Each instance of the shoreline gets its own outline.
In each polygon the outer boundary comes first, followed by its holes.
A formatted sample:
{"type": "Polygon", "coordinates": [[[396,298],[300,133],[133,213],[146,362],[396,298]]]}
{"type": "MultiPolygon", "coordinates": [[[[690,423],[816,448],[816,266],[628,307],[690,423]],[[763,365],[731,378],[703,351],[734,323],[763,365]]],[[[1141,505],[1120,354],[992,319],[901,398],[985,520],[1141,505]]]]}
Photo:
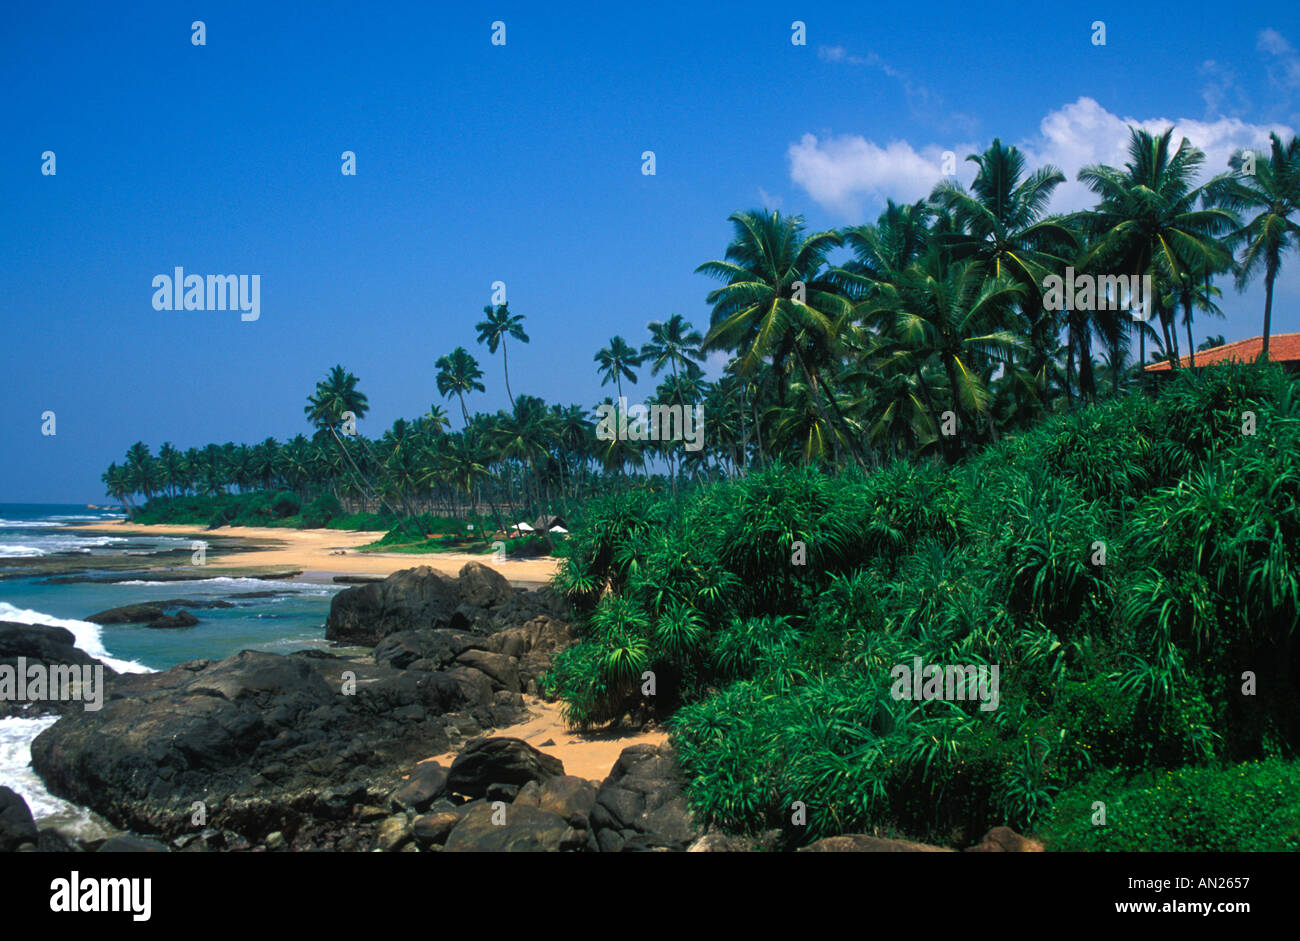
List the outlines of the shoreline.
{"type": "MultiPolygon", "coordinates": [[[[559,567],[560,560],[552,557],[497,561],[493,555],[461,552],[425,553],[360,552],[358,548],[380,539],[380,532],[324,529],[286,529],[270,527],[222,527],[213,531],[194,525],[164,524],[133,524],[115,521],[102,523],[73,523],[65,528],[70,531],[143,535],[188,536],[198,540],[234,540],[241,547],[233,551],[210,543],[203,568],[223,573],[235,570],[264,569],[285,569],[285,579],[333,583],[333,576],[387,576],[401,570],[426,565],[444,575],[455,577],[467,562],[478,561],[498,570],[513,586],[534,588],[548,583],[559,567]]],[[[192,568],[189,564],[165,566],[170,571],[192,568]]]]}

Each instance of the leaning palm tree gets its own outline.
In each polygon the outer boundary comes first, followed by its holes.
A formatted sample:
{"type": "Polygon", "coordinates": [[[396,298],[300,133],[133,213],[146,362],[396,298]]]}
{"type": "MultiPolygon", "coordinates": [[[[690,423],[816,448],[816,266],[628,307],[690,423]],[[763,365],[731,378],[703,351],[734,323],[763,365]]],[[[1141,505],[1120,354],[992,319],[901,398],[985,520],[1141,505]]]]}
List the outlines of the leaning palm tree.
{"type": "Polygon", "coordinates": [[[507,394],[513,408],[515,402],[510,388],[508,374],[508,357],[506,343],[507,336],[513,337],[523,343],[529,343],[529,338],[522,328],[524,315],[510,315],[506,303],[496,307],[488,306],[483,307],[486,319],[475,326],[478,333],[477,339],[479,343],[486,343],[490,354],[495,354],[499,345],[502,352],[507,394]]]}
{"type": "Polygon", "coordinates": [[[464,394],[475,391],[485,392],[485,387],[480,380],[483,374],[476,360],[462,347],[457,347],[452,353],[439,358],[434,365],[438,370],[436,382],[439,393],[445,398],[450,398],[453,394],[457,396],[461,405],[464,421],[467,427],[470,419],[465,403],[464,394]]]}
{"type": "Polygon", "coordinates": [[[1237,281],[1242,288],[1262,270],[1265,282],[1265,303],[1261,359],[1268,359],[1274,286],[1285,251],[1300,248],[1300,138],[1293,136],[1285,147],[1277,134],[1271,133],[1271,148],[1266,160],[1262,154],[1254,156],[1254,175],[1243,172],[1249,160],[1245,151],[1234,154],[1230,161],[1234,173],[1213,187],[1211,198],[1220,205],[1240,213],[1255,213],[1250,219],[1230,232],[1227,238],[1230,246],[1241,249],[1237,281]]]}
{"type": "Polygon", "coordinates": [[[670,365],[674,377],[679,376],[678,365],[686,372],[700,371],[693,361],[701,361],[705,358],[699,349],[704,337],[679,314],[673,314],[666,322],[653,321],[648,325],[652,340],[642,346],[641,353],[643,361],[651,362],[651,376],[657,376],[666,365],[670,365]]]}
{"type": "Polygon", "coordinates": [[[634,385],[638,379],[633,369],[641,364],[643,358],[620,336],[615,336],[610,341],[609,346],[603,348],[595,355],[594,360],[598,366],[598,371],[602,378],[602,386],[615,380],[620,399],[624,396],[621,383],[624,376],[634,385]]]}
{"type": "MultiPolygon", "coordinates": [[[[1167,286],[1188,270],[1223,270],[1231,261],[1230,254],[1217,237],[1230,231],[1237,223],[1235,214],[1216,205],[1197,207],[1221,188],[1221,177],[1199,186],[1194,183],[1205,155],[1184,138],[1171,150],[1172,126],[1159,136],[1142,129],[1130,128],[1129,161],[1122,170],[1103,165],[1086,166],[1077,175],[1101,200],[1093,211],[1076,215],[1076,219],[1096,239],[1083,264],[1112,265],[1127,274],[1153,276],[1153,307],[1161,325],[1167,350],[1176,365],[1178,358],[1177,334],[1163,300],[1167,286]]],[[[1145,361],[1145,332],[1140,331],[1140,364],[1145,361]]]]}
{"type": "MultiPolygon", "coordinates": [[[[349,412],[354,420],[362,419],[369,409],[366,396],[358,389],[358,378],[339,365],[335,365],[324,380],[317,382],[315,393],[309,397],[304,410],[309,422],[330,437],[339,453],[345,467],[349,468],[357,492],[364,501],[377,491],[367,478],[340,437],[340,430],[347,423],[349,412]]],[[[380,496],[380,502],[386,504],[380,496]]]]}

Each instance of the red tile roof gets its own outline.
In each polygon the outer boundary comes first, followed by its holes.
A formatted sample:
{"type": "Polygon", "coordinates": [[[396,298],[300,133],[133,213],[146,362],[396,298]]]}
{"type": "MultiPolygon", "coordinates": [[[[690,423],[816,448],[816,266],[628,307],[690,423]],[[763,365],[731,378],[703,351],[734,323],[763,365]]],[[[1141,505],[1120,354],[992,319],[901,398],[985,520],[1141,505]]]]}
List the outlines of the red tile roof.
{"type": "MultiPolygon", "coordinates": [[[[1233,361],[1238,362],[1253,362],[1257,360],[1262,348],[1262,337],[1253,337],[1195,353],[1195,366],[1199,367],[1233,361]]],[[[1270,335],[1269,360],[1273,362],[1300,362],[1300,333],[1270,335]]],[[[1145,371],[1166,371],[1172,368],[1168,361],[1145,366],[1145,371]]],[[[1191,366],[1191,356],[1182,356],[1181,365],[1185,368],[1191,366]]]]}

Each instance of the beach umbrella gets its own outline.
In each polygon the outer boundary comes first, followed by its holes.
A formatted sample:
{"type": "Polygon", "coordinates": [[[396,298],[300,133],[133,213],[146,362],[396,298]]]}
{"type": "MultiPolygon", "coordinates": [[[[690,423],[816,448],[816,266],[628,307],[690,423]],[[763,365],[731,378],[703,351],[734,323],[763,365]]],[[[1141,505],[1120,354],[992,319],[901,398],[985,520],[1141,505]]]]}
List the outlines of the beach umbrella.
{"type": "Polygon", "coordinates": [[[532,526],[525,522],[515,524],[515,529],[522,531],[529,532],[535,531],[532,526]]]}
{"type": "Polygon", "coordinates": [[[567,534],[568,530],[561,526],[558,525],[551,527],[550,532],[557,533],[567,534]]]}

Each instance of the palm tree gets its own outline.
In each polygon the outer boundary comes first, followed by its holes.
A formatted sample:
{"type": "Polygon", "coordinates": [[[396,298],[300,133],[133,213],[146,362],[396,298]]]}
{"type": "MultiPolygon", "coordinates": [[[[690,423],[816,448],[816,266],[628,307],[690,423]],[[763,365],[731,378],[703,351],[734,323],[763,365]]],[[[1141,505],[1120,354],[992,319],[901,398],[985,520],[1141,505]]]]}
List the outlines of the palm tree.
{"type": "MultiPolygon", "coordinates": [[[[1101,199],[1095,210],[1075,216],[1097,238],[1084,263],[1113,264],[1128,275],[1151,275],[1155,284],[1153,305],[1162,327],[1166,348],[1176,364],[1178,356],[1177,336],[1163,301],[1166,286],[1188,270],[1221,270],[1231,261],[1230,254],[1215,237],[1230,230],[1237,222],[1232,212],[1213,206],[1196,207],[1208,195],[1218,193],[1221,178],[1201,186],[1193,185],[1205,155],[1184,139],[1171,151],[1172,126],[1159,136],[1142,129],[1130,128],[1129,161],[1122,170],[1103,165],[1087,166],[1077,176],[1101,199]]],[[[1145,363],[1145,334],[1140,331],[1140,363],[1145,363]]]]}
{"type": "MultiPolygon", "coordinates": [[[[940,253],[934,253],[905,270],[899,284],[883,284],[864,305],[863,318],[870,325],[879,326],[886,339],[883,350],[892,355],[897,365],[913,373],[917,380],[917,387],[932,416],[938,417],[931,386],[921,370],[931,360],[937,361],[946,374],[952,410],[962,428],[973,417],[987,412],[990,395],[981,373],[986,362],[1004,362],[1012,352],[1024,349],[1024,342],[1008,328],[1014,308],[1022,299],[1025,289],[1008,277],[986,278],[978,261],[947,264],[940,253]]],[[[948,442],[947,450],[952,453],[956,447],[948,442]]]]}
{"type": "Polygon", "coordinates": [[[108,494],[119,501],[123,509],[132,519],[135,513],[135,507],[133,503],[128,503],[131,489],[127,470],[113,462],[101,476],[108,494]]]}
{"type": "Polygon", "coordinates": [[[651,376],[657,376],[665,365],[671,365],[673,376],[677,378],[679,362],[683,371],[700,371],[693,361],[702,361],[705,357],[698,349],[704,338],[679,314],[673,314],[666,322],[652,321],[649,325],[651,341],[643,345],[641,351],[642,361],[651,361],[651,376]]]}
{"type": "Polygon", "coordinates": [[[709,293],[705,301],[713,306],[710,328],[702,343],[702,351],[722,349],[738,353],[740,374],[751,374],[761,362],[768,359],[779,374],[802,342],[814,341],[830,347],[836,332],[851,312],[851,306],[832,280],[821,278],[827,254],[842,242],[834,232],[823,232],[805,236],[802,216],[784,217],[778,212],[736,212],[730,217],[735,233],[723,260],[705,262],[695,270],[727,283],[709,293]]]}
{"type": "Polygon", "coordinates": [[[457,347],[452,353],[438,359],[434,366],[439,370],[436,379],[438,391],[445,399],[455,394],[460,401],[464,421],[467,427],[470,421],[464,398],[465,393],[476,391],[485,393],[485,387],[480,381],[483,374],[476,361],[463,347],[457,347]]]}
{"type": "Polygon", "coordinates": [[[621,384],[624,377],[634,384],[638,381],[633,369],[641,364],[642,358],[621,336],[615,336],[610,341],[608,346],[602,349],[595,355],[594,360],[598,365],[598,371],[602,378],[602,387],[612,381],[616,382],[620,399],[624,396],[621,384]]]}
{"type": "MultiPolygon", "coordinates": [[[[303,408],[308,420],[317,428],[327,433],[334,443],[346,466],[350,467],[354,484],[363,499],[375,492],[375,487],[365,476],[340,437],[339,430],[347,420],[345,416],[350,412],[355,420],[362,419],[369,409],[367,398],[358,388],[358,378],[339,365],[335,365],[325,379],[317,383],[315,394],[308,397],[308,404],[303,408]]],[[[395,516],[398,516],[380,495],[379,502],[395,516]]]]}
{"type": "Polygon", "coordinates": [[[506,390],[513,409],[515,401],[509,385],[508,370],[508,357],[505,340],[507,336],[511,336],[524,343],[529,343],[529,338],[522,328],[523,315],[510,315],[505,303],[494,308],[490,305],[483,308],[487,318],[476,325],[478,342],[487,344],[490,355],[495,353],[499,344],[502,351],[506,390]]]}
{"type": "Polygon", "coordinates": [[[428,432],[436,435],[444,432],[450,428],[449,416],[443,407],[435,403],[431,405],[429,409],[419,420],[422,427],[428,432]]]}
{"type": "MultiPolygon", "coordinates": [[[[1063,269],[1068,255],[1079,249],[1079,239],[1065,218],[1043,217],[1055,189],[1066,178],[1055,166],[1044,166],[1026,175],[1026,157],[1015,146],[1005,146],[996,138],[985,152],[966,157],[979,167],[969,194],[956,182],[941,183],[931,195],[931,202],[950,213],[954,231],[935,238],[936,243],[950,250],[954,260],[978,259],[989,278],[1008,276],[1025,288],[1020,310],[1030,329],[1030,373],[1040,378],[1047,359],[1046,351],[1056,318],[1044,309],[1042,301],[1044,278],[1063,269]]],[[[1075,323],[1076,340],[1080,325],[1075,323]]]]}
{"type": "Polygon", "coordinates": [[[1276,133],[1270,133],[1271,150],[1266,160],[1262,154],[1255,160],[1254,175],[1243,172],[1247,159],[1244,152],[1235,153],[1229,162],[1234,173],[1214,187],[1211,198],[1217,203],[1237,212],[1254,213],[1253,217],[1229,233],[1227,239],[1230,246],[1241,249],[1237,278],[1238,286],[1242,288],[1262,269],[1265,281],[1265,304],[1261,359],[1268,358],[1274,285],[1285,252],[1300,245],[1300,138],[1293,136],[1285,147],[1276,133]]]}

